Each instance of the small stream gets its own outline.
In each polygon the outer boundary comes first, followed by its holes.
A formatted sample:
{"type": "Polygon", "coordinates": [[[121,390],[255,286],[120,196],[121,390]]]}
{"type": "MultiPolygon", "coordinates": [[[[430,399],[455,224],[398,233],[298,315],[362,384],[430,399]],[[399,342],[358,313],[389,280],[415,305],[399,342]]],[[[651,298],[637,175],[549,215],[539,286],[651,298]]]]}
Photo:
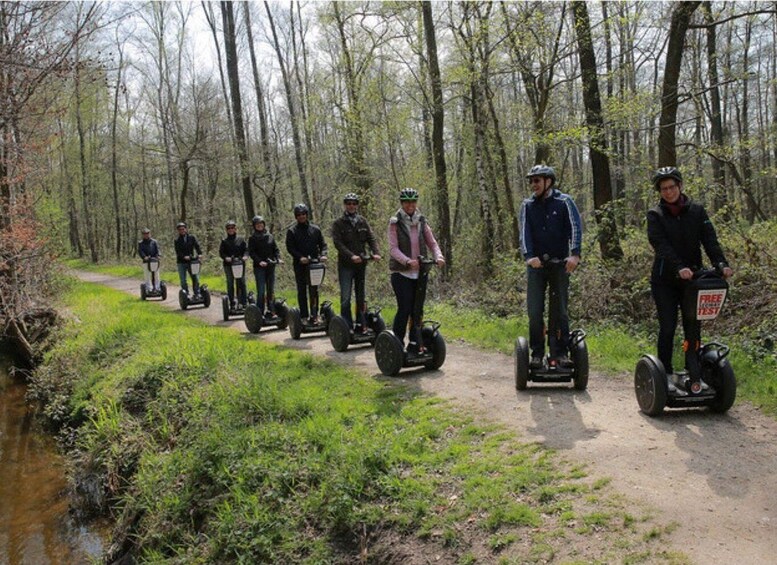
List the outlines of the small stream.
{"type": "Polygon", "coordinates": [[[104,545],[99,535],[74,523],[68,512],[67,485],[63,458],[58,454],[54,439],[41,432],[34,423],[34,412],[25,405],[26,386],[9,375],[10,362],[0,348],[0,565],[32,565],[89,563],[99,559],[104,545]]]}

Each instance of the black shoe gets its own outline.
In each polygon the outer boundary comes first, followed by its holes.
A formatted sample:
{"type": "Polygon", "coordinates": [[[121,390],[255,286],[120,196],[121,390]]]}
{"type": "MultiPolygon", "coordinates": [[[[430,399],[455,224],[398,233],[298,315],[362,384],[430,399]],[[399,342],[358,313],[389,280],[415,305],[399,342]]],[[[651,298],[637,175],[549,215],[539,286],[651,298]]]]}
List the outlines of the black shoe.
{"type": "Polygon", "coordinates": [[[418,356],[419,354],[419,347],[417,343],[411,342],[407,345],[406,351],[409,357],[410,356],[418,356]]]}
{"type": "Polygon", "coordinates": [[[567,355],[561,355],[556,358],[556,362],[559,367],[564,368],[573,368],[574,364],[567,355]]]}
{"type": "Polygon", "coordinates": [[[544,365],[544,362],[543,357],[539,356],[533,356],[530,361],[529,366],[530,369],[535,370],[542,369],[544,365]]]}

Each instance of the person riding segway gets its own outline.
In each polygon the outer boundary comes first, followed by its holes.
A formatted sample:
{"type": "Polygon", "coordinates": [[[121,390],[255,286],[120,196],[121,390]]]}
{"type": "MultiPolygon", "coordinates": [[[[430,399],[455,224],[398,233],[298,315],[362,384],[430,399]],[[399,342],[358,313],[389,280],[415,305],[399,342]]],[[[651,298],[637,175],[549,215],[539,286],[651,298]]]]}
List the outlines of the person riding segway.
{"type": "Polygon", "coordinates": [[[244,239],[236,234],[237,228],[235,220],[230,220],[225,223],[226,237],[220,242],[219,255],[222,259],[223,268],[226,276],[227,296],[222,296],[222,303],[223,317],[225,321],[229,320],[230,316],[243,315],[248,301],[245,277],[245,264],[247,260],[247,245],[244,239]],[[237,293],[234,292],[237,286],[237,293]]]}
{"type": "Polygon", "coordinates": [[[683,193],[683,176],[676,167],[662,167],[655,172],[652,180],[654,188],[660,195],[660,202],[647,213],[648,239],[655,253],[651,276],[651,292],[656,305],[659,322],[657,349],[658,356],[646,355],[638,362],[635,374],[635,390],[640,409],[651,417],[660,414],[666,406],[710,406],[715,412],[726,412],[733,404],[736,393],[736,382],[732,368],[726,358],[730,348],[715,342],[701,345],[701,320],[716,318],[726,298],[728,285],[726,281],[733,273],[719,244],[715,230],[703,206],[693,201],[683,193]],[[682,315],[685,370],[675,373],[672,356],[679,309],[682,315]],[[702,247],[715,268],[702,270],[702,247]]]}
{"type": "Polygon", "coordinates": [[[588,378],[588,357],[584,339],[585,335],[580,329],[570,333],[568,310],[568,292],[570,275],[579,265],[582,240],[582,224],[578,210],[572,198],[556,188],[556,175],[553,168],[542,163],[532,167],[526,175],[533,193],[532,197],[524,200],[520,213],[521,225],[521,250],[527,265],[527,301],[529,324],[529,342],[520,336],[516,341],[515,352],[516,388],[525,389],[527,381],[566,382],[573,380],[576,389],[586,389],[588,378]],[[546,328],[544,318],[546,288],[548,291],[548,323],[546,328]],[[545,358],[545,337],[547,333],[549,355],[545,358]]]}
{"type": "Polygon", "coordinates": [[[283,330],[287,325],[288,309],[283,299],[276,301],[274,297],[275,271],[276,265],[282,262],[280,258],[280,251],[274,238],[266,229],[264,217],[256,215],[252,220],[253,232],[248,241],[248,252],[253,262],[254,273],[257,290],[257,300],[255,304],[249,304],[246,309],[245,316],[246,327],[252,333],[257,333],[265,326],[273,326],[283,330]]]}
{"type": "Polygon", "coordinates": [[[210,307],[211,297],[206,285],[199,286],[199,274],[201,266],[202,255],[200,247],[196,237],[188,233],[187,223],[179,222],[176,226],[179,235],[175,240],[174,245],[176,256],[177,266],[181,287],[179,294],[179,306],[184,310],[193,305],[201,305],[206,308],[210,307]],[[192,277],[193,295],[188,290],[187,273],[192,277]]]}
{"type": "Polygon", "coordinates": [[[378,336],[375,343],[375,354],[377,363],[383,375],[392,376],[397,374],[402,367],[423,366],[429,369],[438,369],[445,362],[446,346],[437,322],[422,320],[429,272],[434,265],[442,266],[446,263],[428,222],[417,208],[418,192],[410,187],[399,192],[400,208],[390,219],[388,229],[390,252],[389,267],[391,271],[391,282],[397,302],[397,311],[391,330],[384,330],[378,336]],[[404,348],[404,339],[410,321],[409,344],[404,348]]]}
{"type": "Polygon", "coordinates": [[[309,222],[309,210],[306,204],[297,204],[294,209],[296,223],[286,231],[286,247],[293,260],[298,302],[298,308],[289,308],[288,324],[292,339],[299,339],[302,333],[326,332],[332,315],[331,302],[327,301],[321,304],[319,317],[319,287],[325,274],[328,248],[320,228],[316,225],[309,222]]]}
{"type": "Polygon", "coordinates": [[[144,265],[144,274],[145,282],[141,284],[140,291],[141,300],[152,298],[160,297],[163,302],[167,297],[167,290],[165,282],[159,280],[159,270],[161,253],[159,247],[158,242],[150,236],[150,230],[147,228],[142,228],[142,238],[138,243],[138,253],[144,265]]]}
{"type": "Polygon", "coordinates": [[[377,334],[386,327],[378,309],[368,312],[365,297],[366,275],[367,262],[380,260],[381,258],[375,237],[367,220],[358,213],[359,197],[354,193],[348,193],[343,198],[344,214],[333,223],[332,231],[333,242],[338,251],[338,275],[341,305],[340,316],[333,316],[329,328],[329,336],[335,351],[345,351],[351,343],[374,343],[377,334]],[[351,295],[355,292],[356,302],[356,316],[354,324],[351,307],[351,295]],[[364,251],[368,246],[369,252],[364,251]]]}

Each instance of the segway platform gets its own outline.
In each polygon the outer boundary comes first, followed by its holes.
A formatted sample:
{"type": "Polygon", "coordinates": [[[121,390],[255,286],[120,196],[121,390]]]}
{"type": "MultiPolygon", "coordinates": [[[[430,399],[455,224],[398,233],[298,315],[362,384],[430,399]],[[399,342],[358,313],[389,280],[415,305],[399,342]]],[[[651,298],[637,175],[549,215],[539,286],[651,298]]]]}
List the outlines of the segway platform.
{"type": "Polygon", "coordinates": [[[529,362],[529,346],[527,340],[523,337],[517,337],[514,352],[514,360],[516,390],[526,390],[529,381],[539,383],[565,383],[572,382],[575,390],[586,390],[589,376],[589,364],[587,346],[585,340],[585,332],[578,328],[570,333],[569,348],[571,367],[562,367],[553,363],[549,356],[545,358],[542,368],[532,369],[529,362]]]}

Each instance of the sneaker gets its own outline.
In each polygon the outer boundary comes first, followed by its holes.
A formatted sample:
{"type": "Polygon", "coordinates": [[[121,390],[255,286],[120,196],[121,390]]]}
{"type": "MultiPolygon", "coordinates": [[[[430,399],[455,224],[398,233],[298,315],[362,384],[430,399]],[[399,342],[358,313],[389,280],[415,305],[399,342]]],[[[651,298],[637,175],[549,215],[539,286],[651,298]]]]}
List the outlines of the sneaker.
{"type": "Polygon", "coordinates": [[[559,367],[564,368],[570,368],[574,366],[574,364],[568,356],[563,354],[555,358],[559,367]]]}
{"type": "Polygon", "coordinates": [[[530,361],[529,366],[529,368],[534,370],[541,369],[543,368],[544,364],[544,362],[543,357],[539,356],[533,356],[530,361]]]}

